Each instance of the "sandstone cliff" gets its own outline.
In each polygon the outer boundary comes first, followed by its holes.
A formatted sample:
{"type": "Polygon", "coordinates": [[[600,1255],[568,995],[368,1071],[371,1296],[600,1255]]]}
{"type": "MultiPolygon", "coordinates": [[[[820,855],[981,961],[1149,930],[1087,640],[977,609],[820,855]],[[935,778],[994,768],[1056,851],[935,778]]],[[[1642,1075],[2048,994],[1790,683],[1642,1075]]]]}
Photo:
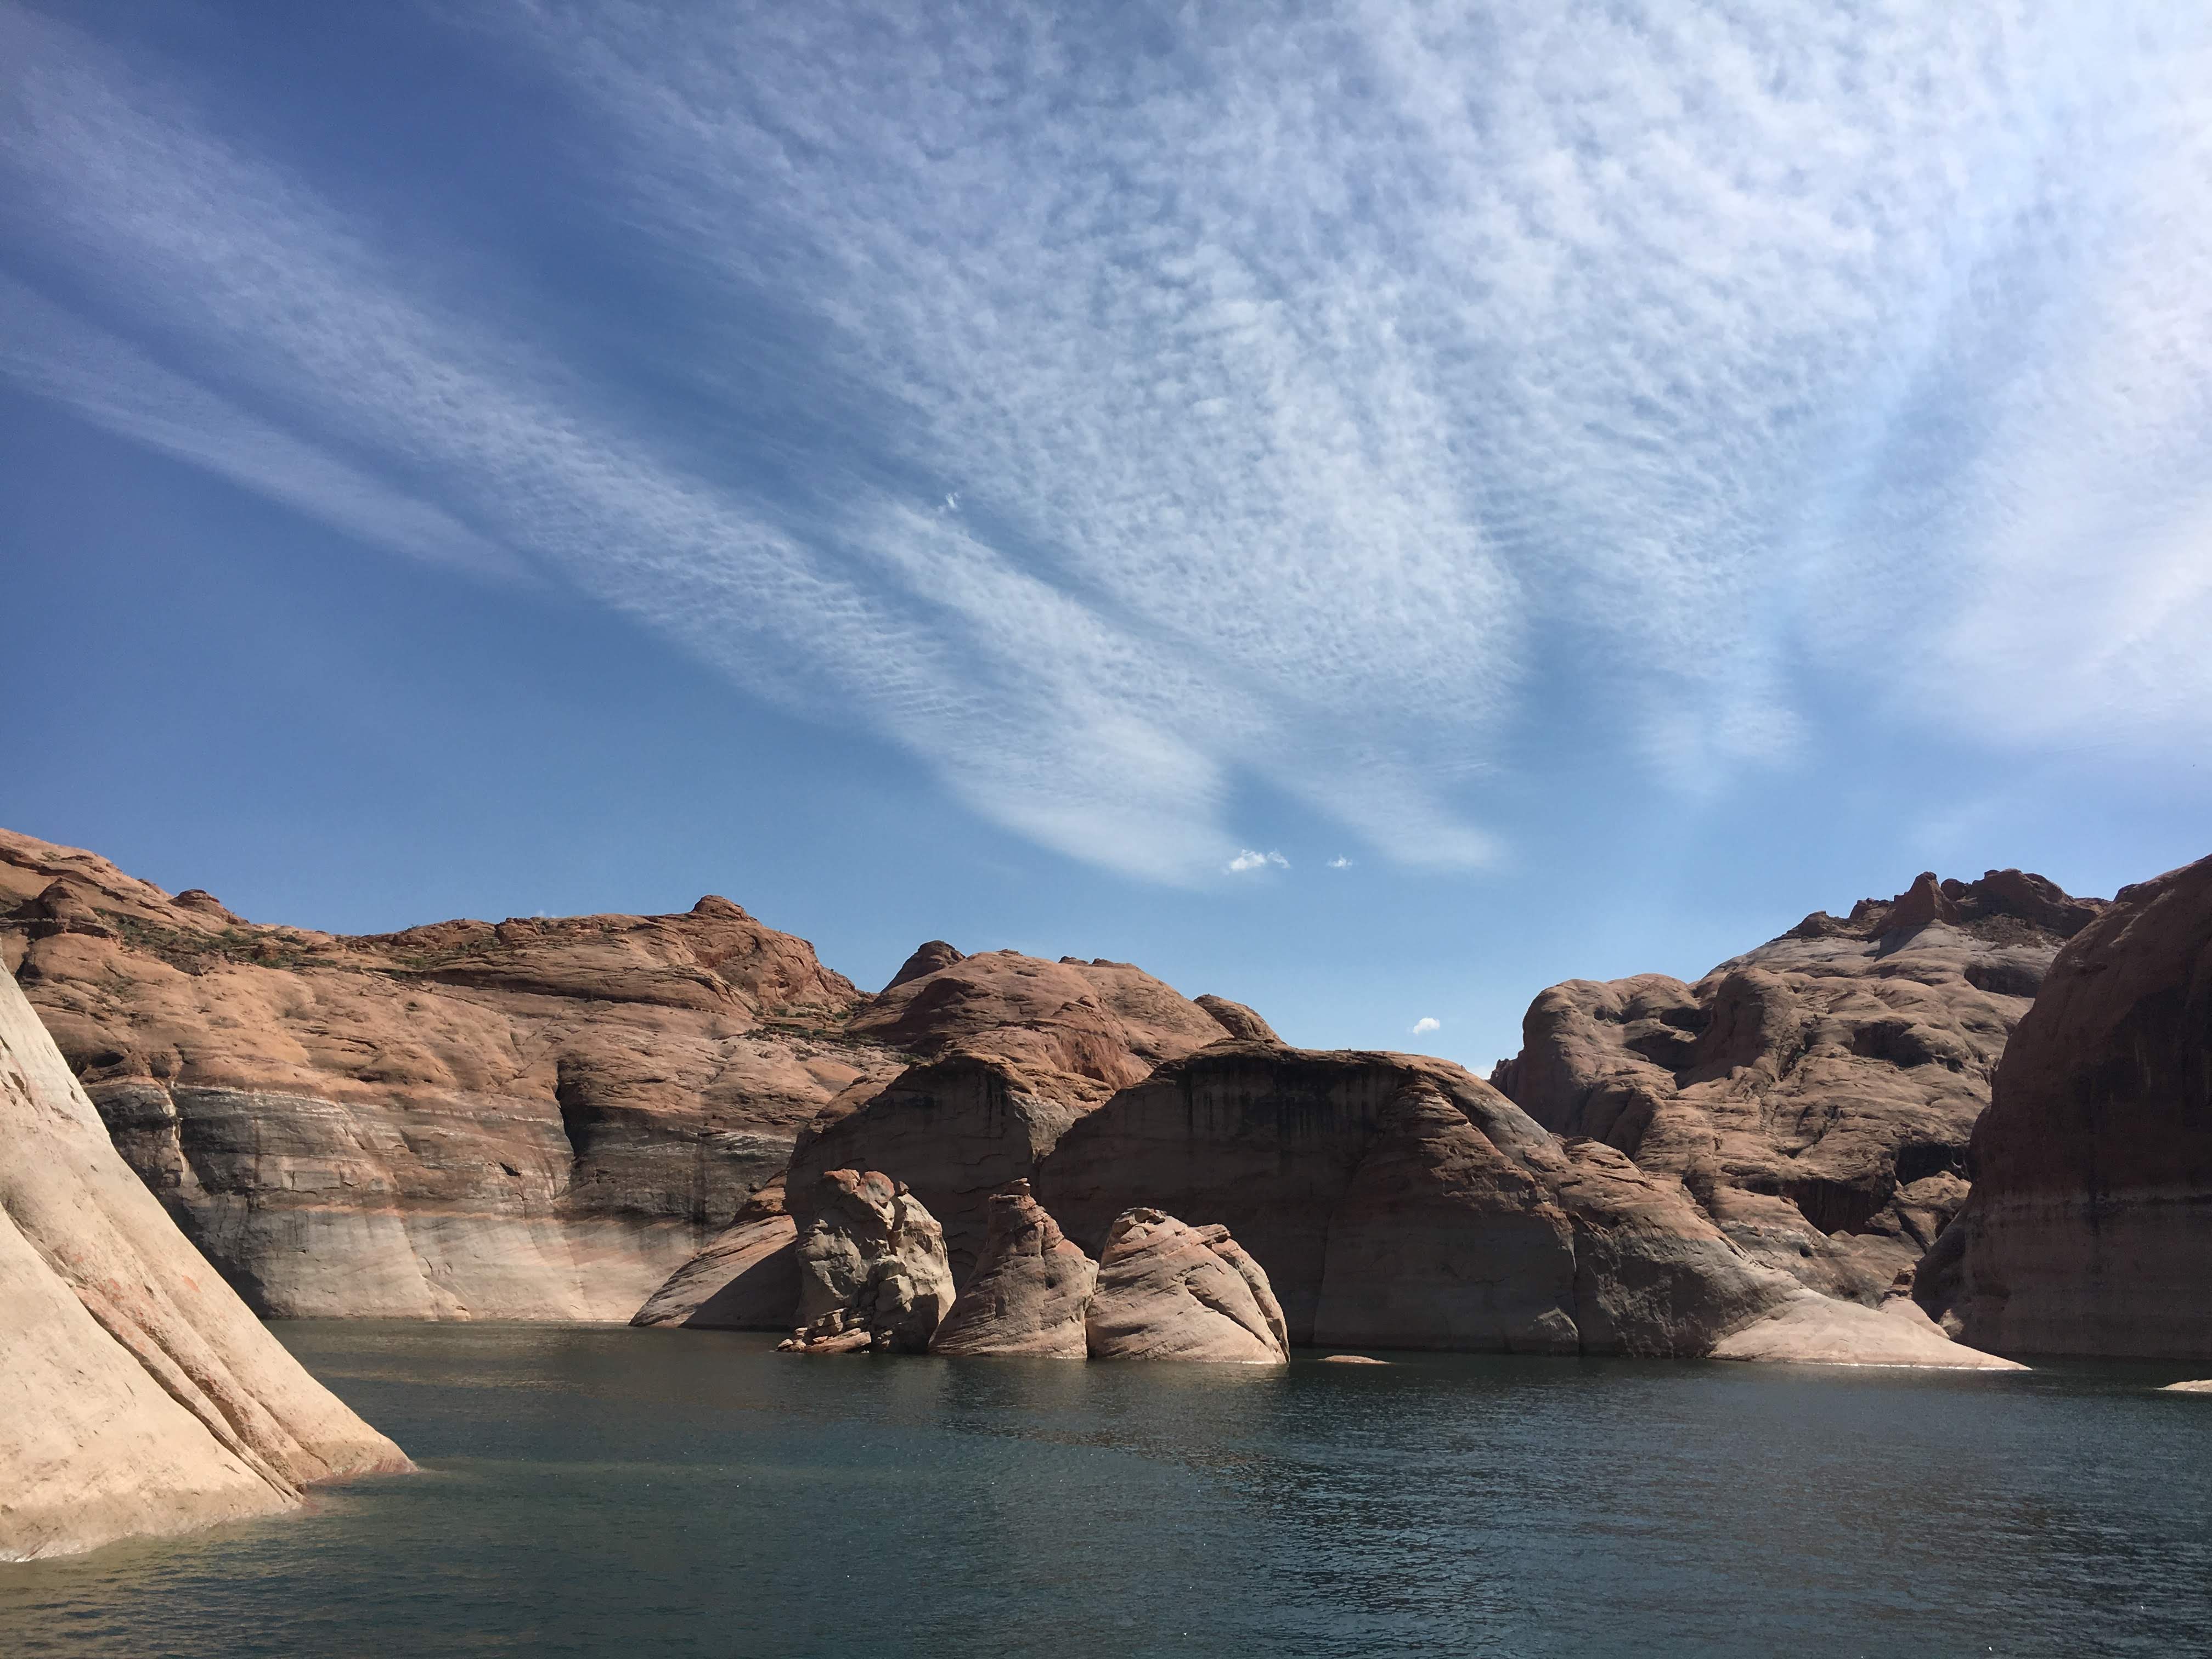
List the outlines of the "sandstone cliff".
{"type": "Polygon", "coordinates": [[[1862,901],[1844,920],[1816,912],[1783,937],[1719,966],[1693,986],[1656,974],[1608,982],[1570,981],[1542,993],[1528,1011],[1521,1055],[1498,1066],[1492,1080],[1540,1122],[1565,1136],[1591,1136],[1627,1152],[1643,1170],[1678,1178],[1725,1232],[1755,1259],[1826,1293],[1876,1304],[1966,1199],[1966,1151],[1999,1057],[2062,942],[2095,918],[2100,902],[2072,898],[2040,877],[2001,870],[1970,884],[1924,874],[1893,901],[1862,901]]]}
{"type": "Polygon", "coordinates": [[[282,1316],[625,1319],[785,1168],[799,1127],[842,1091],[888,1081],[906,1062],[894,1049],[845,1035],[841,1024],[864,1000],[800,940],[765,928],[726,899],[702,898],[689,915],[449,922],[381,937],[349,938],[242,922],[204,892],[169,896],[91,855],[0,830],[0,947],[107,1123],[117,1147],[210,1261],[260,1311],[282,1316]]]}
{"type": "Polygon", "coordinates": [[[2059,952],[1996,1071],[1993,1102],[1972,1135],[1973,1191],[1964,1210],[1921,1266],[1915,1292],[1976,1346],[2007,1352],[2188,1358],[2212,1356],[2212,858],[2123,890],[2109,908],[2059,952]]]}
{"type": "MultiPolygon", "coordinates": [[[[204,891],[167,895],[92,854],[0,830],[0,950],[83,1081],[120,1151],[208,1257],[257,1309],[275,1316],[626,1319],[647,1311],[654,1322],[760,1322],[786,1264],[776,1218],[747,1210],[810,1140],[792,1192],[802,1194],[830,1167],[888,1168],[872,1142],[890,1115],[863,1111],[895,1079],[901,1099],[1006,1102],[1012,1120],[939,1148],[950,1159],[927,1171],[919,1147],[901,1156],[928,1205],[942,1207],[963,1276],[981,1245],[988,1192],[1027,1173],[1066,1123],[1167,1059],[1228,1035],[1221,1018],[1127,963],[962,952],[931,940],[872,998],[822,966],[805,941],[766,928],[726,898],[703,897],[688,915],[449,921],[388,935],[348,937],[246,922],[204,891]]],[[[1265,1028],[1249,1010],[1222,1001],[1226,1018],[1265,1028]]]]}
{"type": "Polygon", "coordinates": [[[404,1455],[306,1374],[195,1251],[113,1149],[96,1114],[12,977],[0,972],[0,1310],[4,1310],[6,1363],[0,1366],[0,1560],[78,1552],[119,1537],[164,1534],[294,1506],[309,1482],[408,1467],[404,1455]]]}
{"type": "Polygon", "coordinates": [[[990,1197],[985,1245],[975,1271],[931,1340],[931,1352],[945,1355],[1083,1358],[1087,1352],[1086,1314],[1097,1279],[1097,1265],[1062,1234],[1055,1221],[1035,1201],[1026,1181],[1017,1181],[990,1197]]]}

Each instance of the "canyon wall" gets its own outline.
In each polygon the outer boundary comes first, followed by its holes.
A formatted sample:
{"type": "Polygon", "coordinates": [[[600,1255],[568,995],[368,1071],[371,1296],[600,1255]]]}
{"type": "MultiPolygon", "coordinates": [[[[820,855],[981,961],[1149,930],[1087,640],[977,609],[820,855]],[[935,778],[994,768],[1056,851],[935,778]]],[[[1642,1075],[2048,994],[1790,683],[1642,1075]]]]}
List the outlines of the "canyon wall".
{"type": "Polygon", "coordinates": [[[1659,974],[1610,981],[1571,981],[1540,994],[1524,1018],[1524,1047],[1492,1079],[1540,1123],[1565,1136],[1590,1136],[1626,1152],[1644,1170],[1676,1178],[1718,1225],[1753,1258],[1828,1295],[1877,1304],[1966,1200],[1968,1146],[2000,1058],[2063,943],[2095,920],[2102,902],[2074,898],[2039,876],[2001,870],[1971,884],[1924,874],[1895,900],[1863,900],[1845,919],[1815,912],[1783,937],[1721,964],[1692,986],[1659,974]]]}
{"type": "Polygon", "coordinates": [[[1996,1070],[1992,1103],[1972,1135],[1973,1189],[1961,1213],[1921,1266],[1915,1293],[1972,1345],[2008,1353],[2212,1358],[2212,858],[2122,890],[2106,912],[2060,951],[1996,1070]]]}

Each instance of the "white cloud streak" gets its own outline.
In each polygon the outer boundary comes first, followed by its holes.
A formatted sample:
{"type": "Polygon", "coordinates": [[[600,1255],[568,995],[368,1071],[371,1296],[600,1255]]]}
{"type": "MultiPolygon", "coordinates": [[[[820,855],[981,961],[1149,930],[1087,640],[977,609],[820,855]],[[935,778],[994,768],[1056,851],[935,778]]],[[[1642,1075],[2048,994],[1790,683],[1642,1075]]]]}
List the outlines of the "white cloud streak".
{"type": "Polygon", "coordinates": [[[789,438],[800,483],[776,494],[617,401],[421,252],[398,260],[380,232],[72,30],[0,8],[9,94],[0,138],[40,263],[78,275],[100,325],[11,288],[0,370],[109,427],[401,551],[495,568],[511,550],[680,641],[756,692],[902,744],[980,814],[1077,857],[1170,881],[1283,866],[1227,837],[1229,803],[1256,781],[1411,866],[1476,867],[1500,854],[1467,805],[1484,769],[1518,745],[1627,744],[1654,774],[1689,789],[1826,742],[1860,710],[1991,744],[2169,743],[2212,735],[2212,64],[2190,9],[1689,3],[1486,9],[1352,0],[1298,14],[945,10],[485,3],[477,20],[525,61],[578,88],[605,127],[578,138],[640,269],[679,272],[708,298],[660,325],[702,407],[739,419],[768,393],[757,337],[730,319],[768,315],[833,433],[789,438]]]}
{"type": "Polygon", "coordinates": [[[1423,1017],[1416,1021],[1411,1029],[1411,1034],[1416,1036],[1425,1035],[1440,1030],[1440,1021],[1431,1017],[1423,1017]]]}

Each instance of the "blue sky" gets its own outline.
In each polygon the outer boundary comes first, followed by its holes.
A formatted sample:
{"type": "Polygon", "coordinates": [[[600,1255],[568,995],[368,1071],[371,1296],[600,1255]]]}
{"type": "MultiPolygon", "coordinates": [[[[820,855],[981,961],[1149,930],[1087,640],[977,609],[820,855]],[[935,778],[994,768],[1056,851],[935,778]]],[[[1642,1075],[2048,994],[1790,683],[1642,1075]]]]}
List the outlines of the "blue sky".
{"type": "Polygon", "coordinates": [[[0,4],[0,464],[12,730],[0,823],[97,849],[170,888],[203,884],[253,917],[360,931],[448,916],[673,908],[722,890],[873,985],[921,938],[1121,958],[1256,1005],[1300,1042],[1425,1048],[1486,1068],[1543,984],[1653,969],[1691,975],[1818,908],[1899,890],[1915,872],[2021,865],[2097,893],[2212,850],[2212,27],[2173,5],[954,6],[0,4]]]}

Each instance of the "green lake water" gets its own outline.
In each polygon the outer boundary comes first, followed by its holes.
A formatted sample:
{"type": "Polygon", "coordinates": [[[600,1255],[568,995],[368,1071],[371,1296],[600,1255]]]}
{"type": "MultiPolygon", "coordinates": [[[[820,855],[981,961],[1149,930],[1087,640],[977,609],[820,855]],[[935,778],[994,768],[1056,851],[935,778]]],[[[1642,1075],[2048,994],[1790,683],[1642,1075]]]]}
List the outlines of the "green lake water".
{"type": "Polygon", "coordinates": [[[604,1328],[296,1322],[275,1329],[312,1370],[417,1458],[422,1472],[319,1493],[307,1515],[0,1570],[0,1656],[654,1656],[1335,1655],[1693,1656],[2196,1655],[2212,1653],[2212,1398],[2158,1394],[2175,1369],[2053,1366],[2022,1376],[1411,1355],[1387,1369],[1298,1362],[1287,1370],[776,1356],[767,1336],[604,1328]]]}

